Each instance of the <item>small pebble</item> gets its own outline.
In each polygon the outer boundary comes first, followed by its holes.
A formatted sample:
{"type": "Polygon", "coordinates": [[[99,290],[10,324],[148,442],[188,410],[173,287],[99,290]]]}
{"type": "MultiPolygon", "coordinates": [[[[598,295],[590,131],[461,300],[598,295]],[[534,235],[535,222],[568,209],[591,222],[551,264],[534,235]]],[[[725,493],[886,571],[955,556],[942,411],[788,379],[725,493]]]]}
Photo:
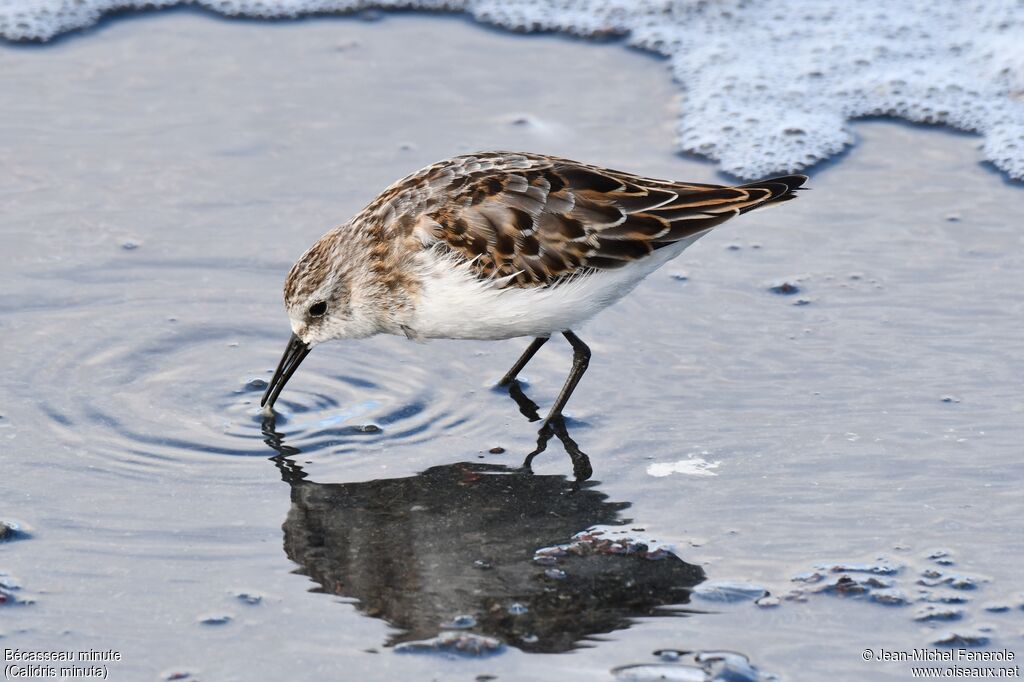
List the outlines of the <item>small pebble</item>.
{"type": "Polygon", "coordinates": [[[235,596],[238,600],[246,604],[253,605],[257,605],[261,603],[263,598],[261,594],[246,592],[238,592],[235,596]]]}
{"type": "Polygon", "coordinates": [[[500,446],[491,447],[488,452],[491,454],[502,454],[506,452],[505,448],[500,446]]]}
{"type": "Polygon", "coordinates": [[[966,647],[983,646],[989,643],[990,637],[982,632],[968,631],[963,631],[959,632],[948,632],[933,641],[933,644],[940,646],[962,646],[966,647]]]}
{"type": "Polygon", "coordinates": [[[233,620],[233,616],[226,614],[212,614],[210,615],[200,617],[199,622],[203,625],[225,625],[229,623],[233,620]]]}
{"type": "Polygon", "coordinates": [[[781,283],[769,286],[768,291],[775,294],[782,295],[792,295],[797,293],[801,290],[797,285],[790,282],[781,282],[781,283]]]}

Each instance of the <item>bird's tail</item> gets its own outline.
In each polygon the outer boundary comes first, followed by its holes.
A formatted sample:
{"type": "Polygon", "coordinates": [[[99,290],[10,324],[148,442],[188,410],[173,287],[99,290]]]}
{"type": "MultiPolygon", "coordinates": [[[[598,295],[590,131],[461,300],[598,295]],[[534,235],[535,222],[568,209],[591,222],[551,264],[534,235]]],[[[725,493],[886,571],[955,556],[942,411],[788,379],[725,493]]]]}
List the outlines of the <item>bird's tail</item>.
{"type": "Polygon", "coordinates": [[[770,192],[769,196],[753,205],[740,209],[740,213],[742,213],[791,200],[796,197],[796,192],[802,189],[808,189],[802,186],[808,181],[808,176],[797,174],[776,177],[738,186],[737,189],[762,189],[770,192]]]}

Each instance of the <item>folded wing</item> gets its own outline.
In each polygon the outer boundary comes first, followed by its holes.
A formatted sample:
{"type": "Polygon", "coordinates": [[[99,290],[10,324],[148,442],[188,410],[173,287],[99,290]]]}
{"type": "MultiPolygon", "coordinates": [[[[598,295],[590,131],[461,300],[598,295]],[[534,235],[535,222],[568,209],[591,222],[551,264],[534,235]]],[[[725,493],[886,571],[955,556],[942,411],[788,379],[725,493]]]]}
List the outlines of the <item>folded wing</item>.
{"type": "Polygon", "coordinates": [[[702,234],[736,215],[775,202],[788,200],[807,179],[801,175],[786,176],[735,187],[662,181],[600,168],[558,158],[528,154],[498,153],[458,157],[445,171],[444,201],[430,209],[417,224],[424,242],[450,251],[465,259],[481,278],[493,278],[503,286],[530,287],[547,286],[576,274],[621,267],[675,242],[702,234]]]}

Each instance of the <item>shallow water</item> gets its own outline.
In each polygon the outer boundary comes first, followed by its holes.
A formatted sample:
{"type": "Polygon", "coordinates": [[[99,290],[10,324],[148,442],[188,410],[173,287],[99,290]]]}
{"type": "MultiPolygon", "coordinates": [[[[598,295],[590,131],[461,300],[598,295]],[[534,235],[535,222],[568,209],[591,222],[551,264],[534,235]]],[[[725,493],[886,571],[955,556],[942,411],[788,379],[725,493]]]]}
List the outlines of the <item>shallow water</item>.
{"type": "MultiPolygon", "coordinates": [[[[732,222],[701,241],[580,332],[595,357],[568,409],[570,436],[592,458],[593,480],[577,488],[558,440],[534,460],[532,479],[516,469],[536,444],[536,428],[494,384],[526,343],[410,342],[386,337],[318,348],[291,380],[272,427],[257,415],[258,397],[288,335],[279,289],[288,266],[320,233],[348,217],[390,181],[441,157],[488,147],[538,150],[656,176],[715,182],[712,166],[671,155],[675,89],[644,54],[549,36],[509,36],[454,19],[414,15],[259,24],[176,11],[103,23],[98,29],[43,48],[0,46],[5,114],[0,120],[0,207],[5,249],[0,305],[2,470],[0,519],[19,523],[0,546],[3,647],[118,649],[109,679],[143,680],[189,671],[192,679],[610,679],[621,666],[667,664],[681,677],[693,671],[654,651],[739,651],[762,671],[788,679],[907,679],[910,664],[861,661],[863,649],[926,647],[949,631],[985,635],[989,648],[1024,649],[1022,436],[1024,191],[979,164],[975,137],[877,121],[858,124],[859,144],[840,161],[820,168],[800,200],[732,222]],[[676,553],[662,560],[590,550],[537,563],[534,554],[596,524],[676,553]],[[443,630],[499,639],[497,650],[467,636],[458,641],[482,656],[395,650],[394,643],[428,640],[443,630]],[[852,589],[840,576],[860,581],[888,566],[890,585],[852,589]],[[924,610],[962,597],[952,621],[924,610]],[[633,578],[647,586],[634,604],[621,587],[633,578]],[[902,591],[906,605],[884,605],[890,591],[902,591]]],[[[525,392],[544,409],[569,368],[568,348],[549,343],[525,371],[525,392]]],[[[664,673],[631,667],[618,676],[664,673]]]]}

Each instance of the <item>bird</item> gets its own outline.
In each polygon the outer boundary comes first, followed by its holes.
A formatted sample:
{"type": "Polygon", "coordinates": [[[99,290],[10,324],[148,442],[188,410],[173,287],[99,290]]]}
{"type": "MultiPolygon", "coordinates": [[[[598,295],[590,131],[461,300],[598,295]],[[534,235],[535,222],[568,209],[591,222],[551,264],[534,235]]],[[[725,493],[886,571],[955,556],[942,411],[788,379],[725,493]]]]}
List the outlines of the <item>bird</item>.
{"type": "Polygon", "coordinates": [[[549,155],[533,153],[493,151],[462,155],[434,163],[392,184],[347,222],[327,232],[302,255],[287,274],[283,297],[292,335],[260,402],[265,415],[272,415],[275,401],[309,352],[323,342],[391,334],[419,341],[437,338],[491,340],[531,337],[532,341],[498,384],[509,386],[552,335],[561,334],[573,348],[572,367],[543,424],[562,419],[562,411],[590,363],[591,350],[572,330],[629,293],[640,281],[720,224],[747,211],[794,198],[808,177],[787,175],[736,186],[658,180],[549,155]]]}

